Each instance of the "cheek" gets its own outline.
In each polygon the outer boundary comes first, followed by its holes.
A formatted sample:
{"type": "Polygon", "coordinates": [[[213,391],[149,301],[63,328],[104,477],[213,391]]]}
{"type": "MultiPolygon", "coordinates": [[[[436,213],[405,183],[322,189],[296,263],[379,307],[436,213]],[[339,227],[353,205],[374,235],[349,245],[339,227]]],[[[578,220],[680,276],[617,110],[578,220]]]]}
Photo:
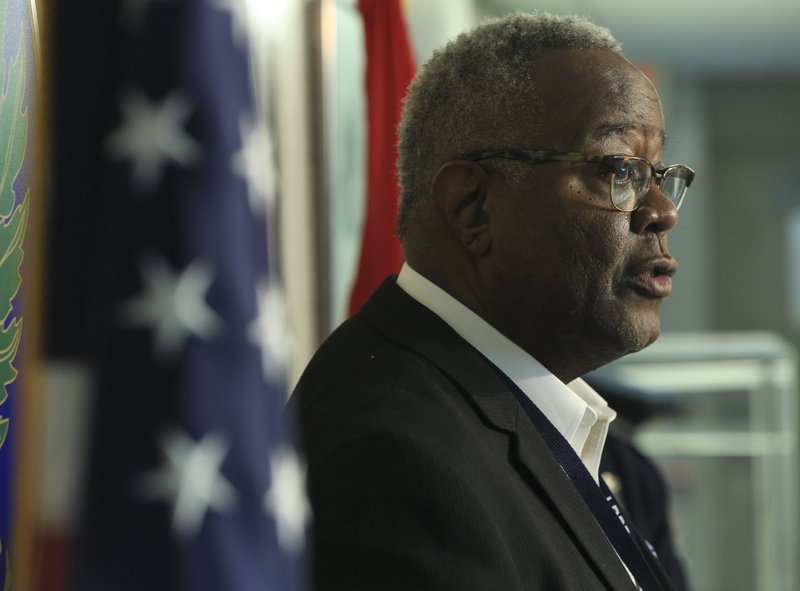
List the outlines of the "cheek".
{"type": "Polygon", "coordinates": [[[576,215],[569,229],[564,232],[564,241],[568,242],[571,261],[586,290],[593,291],[609,289],[624,271],[629,231],[629,221],[626,215],[616,212],[609,214],[595,210],[576,215]]]}
{"type": "Polygon", "coordinates": [[[503,255],[502,259],[516,268],[516,272],[535,275],[541,288],[548,284],[554,289],[565,289],[569,285],[572,290],[589,290],[606,289],[618,273],[625,256],[625,246],[630,225],[629,215],[613,210],[606,195],[585,183],[583,179],[566,177],[547,186],[539,185],[519,199],[509,199],[501,201],[495,214],[500,218],[504,228],[496,243],[503,255]]]}
{"type": "Polygon", "coordinates": [[[573,179],[568,184],[567,189],[572,201],[574,201],[578,208],[588,209],[594,212],[603,212],[611,208],[609,189],[606,182],[593,177],[588,179],[578,180],[573,179]]]}

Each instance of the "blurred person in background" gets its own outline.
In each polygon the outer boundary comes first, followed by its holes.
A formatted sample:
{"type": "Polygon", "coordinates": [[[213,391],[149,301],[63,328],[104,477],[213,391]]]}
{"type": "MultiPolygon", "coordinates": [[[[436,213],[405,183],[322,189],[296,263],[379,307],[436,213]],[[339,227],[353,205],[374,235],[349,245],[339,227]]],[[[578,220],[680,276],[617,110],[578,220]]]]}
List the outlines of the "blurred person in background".
{"type": "Polygon", "coordinates": [[[641,534],[653,546],[660,563],[668,575],[676,591],[688,591],[690,587],[683,559],[676,547],[674,536],[674,525],[671,512],[669,488],[660,469],[652,459],[640,450],[633,440],[644,424],[655,417],[678,414],[682,411],[671,398],[648,396],[637,389],[626,386],[608,376],[589,374],[583,378],[595,391],[601,395],[618,414],[610,429],[604,446],[600,464],[600,475],[641,534]]]}

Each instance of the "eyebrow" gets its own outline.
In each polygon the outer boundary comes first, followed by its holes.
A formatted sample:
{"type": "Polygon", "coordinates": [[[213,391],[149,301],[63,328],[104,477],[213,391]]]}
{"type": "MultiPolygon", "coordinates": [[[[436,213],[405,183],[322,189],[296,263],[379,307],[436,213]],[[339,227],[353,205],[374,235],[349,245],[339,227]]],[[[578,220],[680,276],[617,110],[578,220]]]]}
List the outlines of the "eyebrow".
{"type": "MultiPolygon", "coordinates": [[[[618,122],[616,123],[610,123],[602,124],[593,130],[600,138],[605,138],[614,135],[621,135],[631,131],[635,131],[641,127],[635,124],[618,122]]],[[[663,148],[667,141],[667,135],[663,129],[660,134],[661,144],[663,148]]]]}

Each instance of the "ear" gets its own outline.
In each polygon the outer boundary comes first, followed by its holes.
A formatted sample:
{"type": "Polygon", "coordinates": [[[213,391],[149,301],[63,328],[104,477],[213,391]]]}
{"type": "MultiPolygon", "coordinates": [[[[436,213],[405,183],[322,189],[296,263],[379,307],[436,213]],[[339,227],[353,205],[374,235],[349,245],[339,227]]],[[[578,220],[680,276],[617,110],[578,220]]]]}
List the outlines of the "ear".
{"type": "Polygon", "coordinates": [[[442,166],[435,176],[432,185],[433,202],[453,235],[473,256],[485,256],[491,247],[489,218],[484,209],[489,178],[486,171],[477,163],[470,161],[451,161],[442,166]]]}

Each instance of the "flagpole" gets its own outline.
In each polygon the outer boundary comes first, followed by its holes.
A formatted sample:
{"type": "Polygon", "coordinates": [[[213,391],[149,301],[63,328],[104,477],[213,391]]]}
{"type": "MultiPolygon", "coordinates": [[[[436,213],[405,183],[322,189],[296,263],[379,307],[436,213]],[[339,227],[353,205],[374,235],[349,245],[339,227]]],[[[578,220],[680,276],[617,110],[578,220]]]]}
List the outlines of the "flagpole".
{"type": "Polygon", "coordinates": [[[328,108],[334,99],[331,87],[335,82],[333,74],[336,55],[336,12],[337,4],[335,0],[315,0],[308,5],[308,37],[310,41],[310,73],[312,136],[313,201],[315,234],[316,238],[314,247],[316,262],[317,317],[316,322],[315,339],[318,344],[330,333],[332,320],[331,301],[331,263],[330,198],[331,190],[330,159],[332,125],[328,108]]]}

